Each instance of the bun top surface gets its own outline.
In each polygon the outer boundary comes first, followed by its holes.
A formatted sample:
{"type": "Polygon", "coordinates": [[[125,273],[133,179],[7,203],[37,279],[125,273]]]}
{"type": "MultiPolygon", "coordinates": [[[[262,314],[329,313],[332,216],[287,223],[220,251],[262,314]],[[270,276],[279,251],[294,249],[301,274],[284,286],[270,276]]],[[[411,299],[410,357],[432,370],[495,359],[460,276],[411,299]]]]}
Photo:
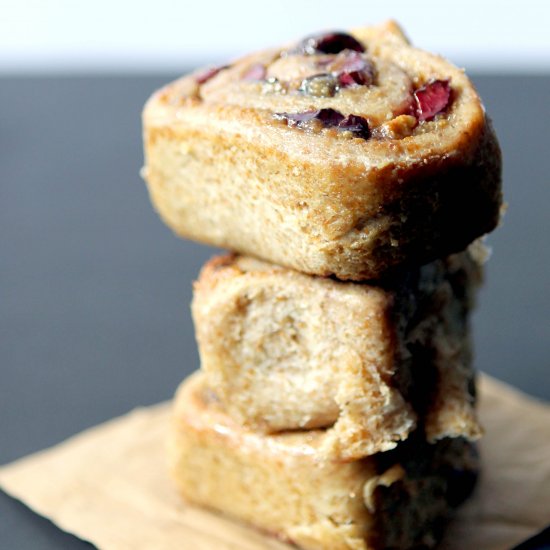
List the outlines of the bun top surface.
{"type": "Polygon", "coordinates": [[[282,47],[251,54],[224,67],[197,71],[170,84],[154,94],[144,110],[145,127],[162,127],[239,135],[249,140],[297,157],[307,157],[308,162],[327,163],[327,156],[334,163],[355,164],[363,169],[384,168],[390,165],[421,165],[427,162],[473,155],[486,126],[484,109],[474,87],[464,72],[441,57],[412,47],[397,24],[391,21],[381,25],[356,29],[348,33],[325,33],[282,47]]]}

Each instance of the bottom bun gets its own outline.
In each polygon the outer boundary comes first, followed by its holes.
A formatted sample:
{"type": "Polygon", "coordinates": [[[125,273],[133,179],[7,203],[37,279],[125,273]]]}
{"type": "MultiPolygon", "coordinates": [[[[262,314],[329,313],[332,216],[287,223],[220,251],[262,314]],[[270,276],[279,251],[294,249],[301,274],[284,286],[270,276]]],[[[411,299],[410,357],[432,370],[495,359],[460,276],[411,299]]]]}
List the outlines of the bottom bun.
{"type": "Polygon", "coordinates": [[[176,395],[169,444],[171,472],[183,497],[188,501],[211,509],[250,524],[270,534],[306,549],[356,550],[428,548],[435,546],[451,509],[467,497],[474,485],[478,466],[474,444],[460,438],[443,440],[429,445],[420,434],[414,434],[394,450],[355,461],[342,461],[340,456],[326,458],[320,452],[326,431],[314,430],[267,435],[256,433],[237,424],[221,410],[215,396],[205,385],[203,375],[197,372],[182,384],[176,395]]]}

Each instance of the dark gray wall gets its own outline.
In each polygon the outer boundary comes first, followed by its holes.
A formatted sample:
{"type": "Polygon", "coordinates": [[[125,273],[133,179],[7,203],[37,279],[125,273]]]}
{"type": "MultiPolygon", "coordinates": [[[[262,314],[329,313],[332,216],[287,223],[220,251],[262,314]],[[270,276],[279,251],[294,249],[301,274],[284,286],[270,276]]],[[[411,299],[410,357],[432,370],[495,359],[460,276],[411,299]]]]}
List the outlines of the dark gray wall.
{"type": "MultiPolygon", "coordinates": [[[[149,93],[172,76],[144,78],[0,78],[0,334],[0,464],[58,442],[74,433],[138,406],[169,398],[180,380],[199,365],[189,311],[192,278],[214,250],[174,238],[153,213],[138,172],[142,162],[139,112],[149,93]]],[[[503,226],[489,239],[494,251],[474,327],[478,367],[539,397],[550,399],[549,349],[550,333],[550,251],[548,247],[550,187],[547,174],[549,77],[480,77],[475,78],[501,140],[505,159],[505,191],[510,207],[503,226]]],[[[0,548],[37,549],[80,548],[84,544],[64,534],[7,497],[0,494],[0,548]]]]}

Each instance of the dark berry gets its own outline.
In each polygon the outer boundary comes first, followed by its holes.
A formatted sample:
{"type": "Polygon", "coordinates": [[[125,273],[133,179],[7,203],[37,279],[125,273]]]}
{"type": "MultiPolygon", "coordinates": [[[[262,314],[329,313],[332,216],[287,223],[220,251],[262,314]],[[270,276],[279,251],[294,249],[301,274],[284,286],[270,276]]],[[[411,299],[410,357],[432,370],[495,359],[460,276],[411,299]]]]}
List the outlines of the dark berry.
{"type": "Polygon", "coordinates": [[[367,139],[370,137],[370,132],[368,122],[362,117],[355,115],[349,115],[346,117],[338,111],[330,108],[326,108],[314,111],[308,111],[300,113],[276,113],[272,116],[280,120],[285,120],[290,127],[294,126],[302,128],[307,126],[311,122],[316,120],[322,123],[322,126],[326,128],[335,128],[340,131],[344,131],[349,132],[356,137],[367,139]]]}
{"type": "Polygon", "coordinates": [[[329,107],[324,109],[320,109],[317,113],[316,118],[322,122],[325,127],[336,127],[345,119],[344,115],[338,111],[329,107]]]}
{"type": "Polygon", "coordinates": [[[275,113],[274,117],[281,120],[286,120],[289,126],[300,126],[313,120],[318,120],[322,122],[325,127],[332,127],[337,125],[345,117],[340,113],[334,109],[326,108],[328,109],[313,110],[300,113],[275,113]]]}
{"type": "Polygon", "coordinates": [[[344,88],[356,85],[368,85],[372,83],[372,78],[369,74],[364,71],[354,71],[350,72],[343,72],[338,74],[338,80],[340,87],[344,88]]]}
{"type": "Polygon", "coordinates": [[[370,131],[369,126],[367,120],[362,117],[355,115],[351,114],[346,117],[338,124],[338,128],[344,130],[348,131],[355,135],[356,137],[360,137],[367,140],[370,136],[370,131]]]}
{"type": "Polygon", "coordinates": [[[416,104],[415,109],[415,114],[419,121],[428,121],[432,119],[438,114],[444,111],[449,105],[451,97],[451,90],[449,80],[433,80],[424,86],[418,89],[414,92],[414,96],[416,104]]]}
{"type": "Polygon", "coordinates": [[[352,36],[346,33],[340,32],[331,32],[328,33],[310,36],[304,39],[293,53],[299,53],[311,55],[320,53],[331,54],[336,54],[344,50],[351,50],[361,52],[365,51],[364,46],[352,36]]]}
{"type": "Polygon", "coordinates": [[[320,61],[319,65],[324,65],[328,71],[337,77],[339,86],[341,88],[360,85],[370,85],[374,82],[375,70],[371,62],[358,52],[347,50],[328,60],[324,59],[320,61]]]}
{"type": "Polygon", "coordinates": [[[242,78],[249,81],[259,81],[264,79],[266,75],[267,71],[265,66],[260,63],[256,63],[249,68],[245,73],[242,78]]]}

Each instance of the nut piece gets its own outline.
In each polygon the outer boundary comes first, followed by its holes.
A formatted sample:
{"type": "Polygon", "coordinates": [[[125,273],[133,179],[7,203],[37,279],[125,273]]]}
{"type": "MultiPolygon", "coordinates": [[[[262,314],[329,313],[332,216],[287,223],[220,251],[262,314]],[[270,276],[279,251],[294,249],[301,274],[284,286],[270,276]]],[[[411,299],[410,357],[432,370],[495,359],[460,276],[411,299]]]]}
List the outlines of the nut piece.
{"type": "Polygon", "coordinates": [[[411,135],[418,123],[417,118],[411,115],[404,114],[398,116],[376,128],[373,132],[374,137],[385,139],[402,139],[411,135]]]}
{"type": "Polygon", "coordinates": [[[330,74],[319,74],[307,78],[303,80],[299,88],[299,92],[316,97],[333,97],[338,89],[338,83],[336,78],[330,74]]]}

